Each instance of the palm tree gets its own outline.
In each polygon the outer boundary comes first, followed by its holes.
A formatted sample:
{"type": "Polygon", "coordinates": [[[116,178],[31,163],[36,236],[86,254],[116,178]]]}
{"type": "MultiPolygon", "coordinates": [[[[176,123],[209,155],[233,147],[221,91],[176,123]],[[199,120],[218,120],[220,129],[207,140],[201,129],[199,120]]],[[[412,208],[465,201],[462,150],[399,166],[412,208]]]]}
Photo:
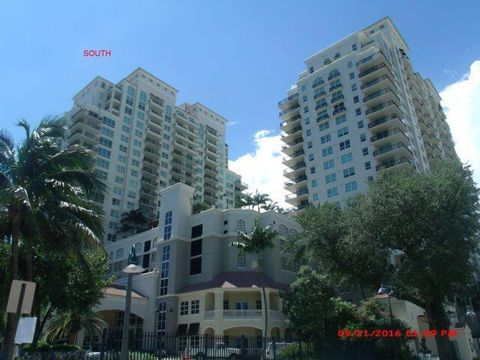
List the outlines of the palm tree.
{"type": "Polygon", "coordinates": [[[268,194],[264,193],[258,193],[258,191],[253,195],[252,200],[252,207],[253,209],[256,205],[259,212],[262,205],[264,206],[269,202],[271,202],[270,196],[268,194]]]}
{"type": "Polygon", "coordinates": [[[79,310],[75,311],[60,312],[55,314],[52,319],[48,322],[45,333],[47,340],[52,341],[68,337],[68,344],[75,344],[78,333],[84,327],[86,334],[90,335],[91,337],[97,334],[101,333],[104,322],[97,312],[90,310],[83,311],[79,310]]]}
{"type": "MultiPolygon", "coordinates": [[[[19,246],[25,247],[26,257],[26,278],[31,281],[33,277],[33,250],[34,242],[53,248],[60,252],[74,253],[81,258],[84,247],[98,247],[103,233],[102,211],[94,201],[102,196],[105,186],[97,177],[93,171],[93,156],[91,152],[78,145],[62,148],[65,132],[63,121],[55,117],[50,117],[42,120],[37,128],[32,132],[29,123],[22,119],[17,125],[25,130],[25,139],[16,145],[8,132],[0,131],[0,221],[3,231],[2,235],[11,242],[10,278],[16,280],[19,276],[19,246]]],[[[13,339],[13,318],[10,316],[6,342],[7,348],[11,347],[13,339]]]]}
{"type": "Polygon", "coordinates": [[[232,242],[228,245],[235,247],[242,253],[254,254],[256,258],[257,268],[260,273],[261,285],[264,308],[264,337],[262,353],[262,359],[264,358],[265,348],[265,340],[268,335],[268,314],[266,292],[263,277],[263,265],[262,256],[264,249],[271,248],[274,246],[274,240],[278,235],[277,231],[273,230],[270,226],[262,227],[257,219],[254,224],[253,229],[249,232],[245,232],[238,230],[238,237],[237,241],[232,242]]]}
{"type": "Polygon", "coordinates": [[[125,232],[132,230],[134,230],[134,234],[139,233],[137,232],[145,230],[148,223],[148,220],[140,209],[136,209],[129,212],[123,213],[120,222],[121,226],[120,231],[125,232]]]}

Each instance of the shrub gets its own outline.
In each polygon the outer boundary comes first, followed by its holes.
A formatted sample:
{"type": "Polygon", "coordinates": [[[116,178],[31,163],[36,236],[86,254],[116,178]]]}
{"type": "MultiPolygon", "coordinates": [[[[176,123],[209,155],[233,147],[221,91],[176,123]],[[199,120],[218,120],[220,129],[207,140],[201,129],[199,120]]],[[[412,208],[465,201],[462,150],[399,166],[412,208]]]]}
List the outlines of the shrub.
{"type": "Polygon", "coordinates": [[[301,352],[300,349],[299,343],[294,343],[286,346],[281,350],[279,354],[277,354],[277,359],[282,360],[289,360],[304,359],[309,357],[313,355],[311,345],[304,343],[301,344],[301,352]]]}

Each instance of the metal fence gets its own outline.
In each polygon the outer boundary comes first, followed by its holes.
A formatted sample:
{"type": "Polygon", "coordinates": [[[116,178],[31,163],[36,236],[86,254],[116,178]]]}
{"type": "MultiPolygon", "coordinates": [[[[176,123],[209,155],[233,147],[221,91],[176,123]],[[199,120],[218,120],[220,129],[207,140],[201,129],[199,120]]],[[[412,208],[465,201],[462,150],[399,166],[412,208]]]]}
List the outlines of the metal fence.
{"type": "MultiPolygon", "coordinates": [[[[371,343],[342,341],[336,339],[324,340],[317,342],[315,347],[311,344],[290,339],[240,336],[206,335],[183,335],[136,331],[129,338],[129,349],[128,360],[197,360],[217,359],[240,360],[260,360],[263,347],[265,354],[264,359],[271,360],[375,360],[375,351],[371,343]]],[[[25,353],[19,359],[24,360],[121,360],[121,332],[104,333],[100,336],[85,338],[84,350],[72,352],[56,352],[52,351],[31,353],[25,353]]]]}

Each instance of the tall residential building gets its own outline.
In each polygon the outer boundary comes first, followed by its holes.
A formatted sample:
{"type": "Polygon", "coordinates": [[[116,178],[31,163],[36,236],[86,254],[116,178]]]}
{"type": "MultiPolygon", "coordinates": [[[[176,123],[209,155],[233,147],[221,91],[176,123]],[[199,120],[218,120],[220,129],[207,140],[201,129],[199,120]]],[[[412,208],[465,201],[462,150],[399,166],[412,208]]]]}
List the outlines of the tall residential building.
{"type": "Polygon", "coordinates": [[[288,92],[288,97],[280,102],[280,111],[283,146],[286,183],[285,188],[292,193],[285,199],[300,210],[310,203],[316,204],[330,202],[343,205],[348,198],[358,192],[365,192],[368,188],[368,183],[379,171],[400,166],[414,166],[418,171],[427,172],[435,159],[457,159],[448,125],[440,103],[440,98],[432,83],[413,71],[407,55],[409,48],[390,18],[386,17],[372,25],[347,37],[306,60],[306,70],[301,73],[296,83],[288,92]]]}
{"type": "Polygon", "coordinates": [[[176,89],[140,68],[116,84],[98,76],[93,80],[74,97],[74,105],[68,116],[69,134],[67,140],[68,144],[80,143],[96,152],[96,171],[107,185],[107,193],[103,201],[103,207],[105,211],[105,231],[107,240],[115,241],[122,213],[139,208],[153,225],[158,221],[158,208],[160,203],[159,190],[179,181],[195,188],[195,202],[203,202],[223,208],[225,201],[227,162],[226,157],[225,130],[226,119],[199,103],[176,106],[176,89]]]}
{"type": "Polygon", "coordinates": [[[119,330],[122,323],[125,295],[125,274],[121,272],[125,268],[130,249],[134,245],[140,265],[147,271],[133,278],[132,318],[129,325],[133,328],[162,333],[174,333],[178,335],[225,335],[231,346],[237,346],[242,336],[262,336],[266,311],[269,318],[268,336],[283,337],[288,334],[288,325],[282,311],[282,298],[279,293],[287,290],[291,282],[295,279],[297,268],[291,256],[283,250],[285,241],[289,235],[295,236],[301,230],[300,226],[289,216],[272,211],[260,212],[248,209],[224,209],[214,208],[192,215],[192,199],[195,189],[180,182],[161,190],[162,200],[160,207],[159,226],[116,242],[107,244],[106,249],[109,254],[109,273],[119,278],[96,309],[106,322],[105,326],[111,331],[119,330]],[[259,271],[255,254],[245,254],[229,244],[238,238],[238,231],[250,231],[257,220],[261,226],[269,225],[279,233],[273,246],[262,253],[263,268],[259,271]],[[261,283],[266,287],[266,301],[262,300],[261,283]]]}

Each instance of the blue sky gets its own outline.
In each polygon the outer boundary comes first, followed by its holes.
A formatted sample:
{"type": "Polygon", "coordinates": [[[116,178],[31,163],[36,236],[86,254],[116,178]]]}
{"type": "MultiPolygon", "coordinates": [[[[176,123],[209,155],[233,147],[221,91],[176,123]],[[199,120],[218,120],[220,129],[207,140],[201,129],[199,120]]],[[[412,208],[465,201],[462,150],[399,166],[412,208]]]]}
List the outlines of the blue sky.
{"type": "Polygon", "coordinates": [[[35,123],[44,115],[61,113],[70,108],[72,96],[98,74],[116,82],[140,66],[179,89],[178,101],[202,102],[230,120],[227,139],[230,146],[230,158],[235,159],[259,147],[253,136],[260,131],[270,130],[270,135],[278,134],[279,124],[277,102],[286,96],[286,91],[304,68],[303,60],[317,51],[387,15],[391,16],[411,48],[410,55],[416,70],[432,80],[439,90],[461,79],[476,59],[480,59],[480,32],[478,25],[479,1],[408,0],[396,1],[296,0],[216,0],[169,1],[155,0],[131,1],[4,1],[0,5],[0,42],[3,51],[0,60],[1,78],[0,83],[1,127],[9,129],[18,140],[22,134],[13,125],[21,116],[35,123]],[[105,58],[84,58],[83,49],[112,49],[112,56],[105,58]]]}

